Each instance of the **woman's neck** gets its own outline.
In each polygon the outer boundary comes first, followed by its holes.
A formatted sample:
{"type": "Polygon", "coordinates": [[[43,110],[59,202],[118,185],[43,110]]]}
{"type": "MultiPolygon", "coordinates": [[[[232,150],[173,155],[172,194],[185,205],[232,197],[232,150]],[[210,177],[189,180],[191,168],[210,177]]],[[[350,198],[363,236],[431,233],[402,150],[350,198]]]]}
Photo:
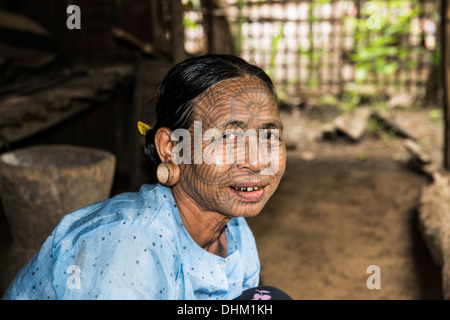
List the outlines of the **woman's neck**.
{"type": "Polygon", "coordinates": [[[209,211],[199,207],[177,184],[172,188],[172,193],[177,204],[181,219],[185,227],[192,238],[200,247],[209,252],[225,258],[228,251],[227,249],[226,226],[230,219],[230,218],[216,212],[209,211]]]}

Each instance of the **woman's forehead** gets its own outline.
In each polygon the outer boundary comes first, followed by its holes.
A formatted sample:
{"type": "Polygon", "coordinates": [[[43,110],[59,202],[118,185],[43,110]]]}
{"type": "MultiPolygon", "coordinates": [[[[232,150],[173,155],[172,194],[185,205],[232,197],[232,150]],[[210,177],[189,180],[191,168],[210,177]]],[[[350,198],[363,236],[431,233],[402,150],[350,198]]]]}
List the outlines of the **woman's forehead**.
{"type": "Polygon", "coordinates": [[[239,77],[222,81],[218,83],[202,94],[197,101],[195,108],[196,119],[205,122],[205,124],[213,124],[218,125],[227,119],[236,120],[245,122],[249,117],[258,119],[271,118],[278,118],[278,107],[274,96],[266,83],[257,77],[239,77]]]}

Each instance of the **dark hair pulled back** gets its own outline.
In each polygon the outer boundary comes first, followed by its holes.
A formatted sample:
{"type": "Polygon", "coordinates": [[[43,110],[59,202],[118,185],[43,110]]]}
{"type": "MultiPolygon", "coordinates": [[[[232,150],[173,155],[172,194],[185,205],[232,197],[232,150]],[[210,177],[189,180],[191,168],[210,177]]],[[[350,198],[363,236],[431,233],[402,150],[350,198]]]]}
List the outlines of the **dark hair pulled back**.
{"type": "Polygon", "coordinates": [[[158,128],[166,127],[173,131],[180,128],[187,129],[192,125],[194,116],[193,109],[194,105],[193,101],[206,90],[218,82],[225,80],[247,75],[257,77],[264,81],[277,100],[276,92],[272,82],[268,75],[260,68],[247,62],[239,57],[231,55],[214,54],[210,54],[188,59],[174,66],[167,74],[160,85],[156,94],[153,99],[149,102],[144,110],[144,114],[156,114],[156,120],[152,129],[147,132],[145,139],[144,152],[149,174],[154,181],[155,179],[157,166],[161,163],[156,148],[154,139],[158,128]]]}

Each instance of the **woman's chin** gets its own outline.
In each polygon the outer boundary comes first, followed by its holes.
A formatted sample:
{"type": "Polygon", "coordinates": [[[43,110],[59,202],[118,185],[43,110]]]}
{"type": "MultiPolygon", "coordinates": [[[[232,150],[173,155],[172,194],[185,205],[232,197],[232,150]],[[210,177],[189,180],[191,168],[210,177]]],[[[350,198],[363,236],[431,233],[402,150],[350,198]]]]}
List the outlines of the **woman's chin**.
{"type": "Polygon", "coordinates": [[[240,203],[236,203],[236,207],[234,208],[230,208],[229,213],[230,211],[230,216],[235,217],[245,217],[249,218],[251,217],[255,217],[261,213],[267,201],[261,201],[259,202],[254,202],[250,203],[248,202],[240,203]]]}
{"type": "Polygon", "coordinates": [[[232,188],[227,188],[228,197],[227,195],[228,203],[232,205],[228,209],[228,215],[234,217],[253,217],[258,215],[262,210],[270,197],[269,196],[270,190],[267,188],[262,188],[258,190],[254,191],[242,191],[236,190],[232,188]]]}

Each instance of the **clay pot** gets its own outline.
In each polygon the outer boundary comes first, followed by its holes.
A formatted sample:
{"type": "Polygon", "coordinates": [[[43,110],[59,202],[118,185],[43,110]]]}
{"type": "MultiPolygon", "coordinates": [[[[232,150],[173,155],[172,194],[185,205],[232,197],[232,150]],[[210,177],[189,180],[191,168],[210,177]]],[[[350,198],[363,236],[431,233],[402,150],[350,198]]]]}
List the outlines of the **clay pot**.
{"type": "Polygon", "coordinates": [[[110,196],[115,169],[116,160],[114,155],[103,150],[65,145],[43,145],[34,146],[5,153],[0,156],[0,194],[6,218],[14,241],[14,245],[28,251],[37,251],[62,218],[65,215],[75,210],[106,199],[110,196]]]}

